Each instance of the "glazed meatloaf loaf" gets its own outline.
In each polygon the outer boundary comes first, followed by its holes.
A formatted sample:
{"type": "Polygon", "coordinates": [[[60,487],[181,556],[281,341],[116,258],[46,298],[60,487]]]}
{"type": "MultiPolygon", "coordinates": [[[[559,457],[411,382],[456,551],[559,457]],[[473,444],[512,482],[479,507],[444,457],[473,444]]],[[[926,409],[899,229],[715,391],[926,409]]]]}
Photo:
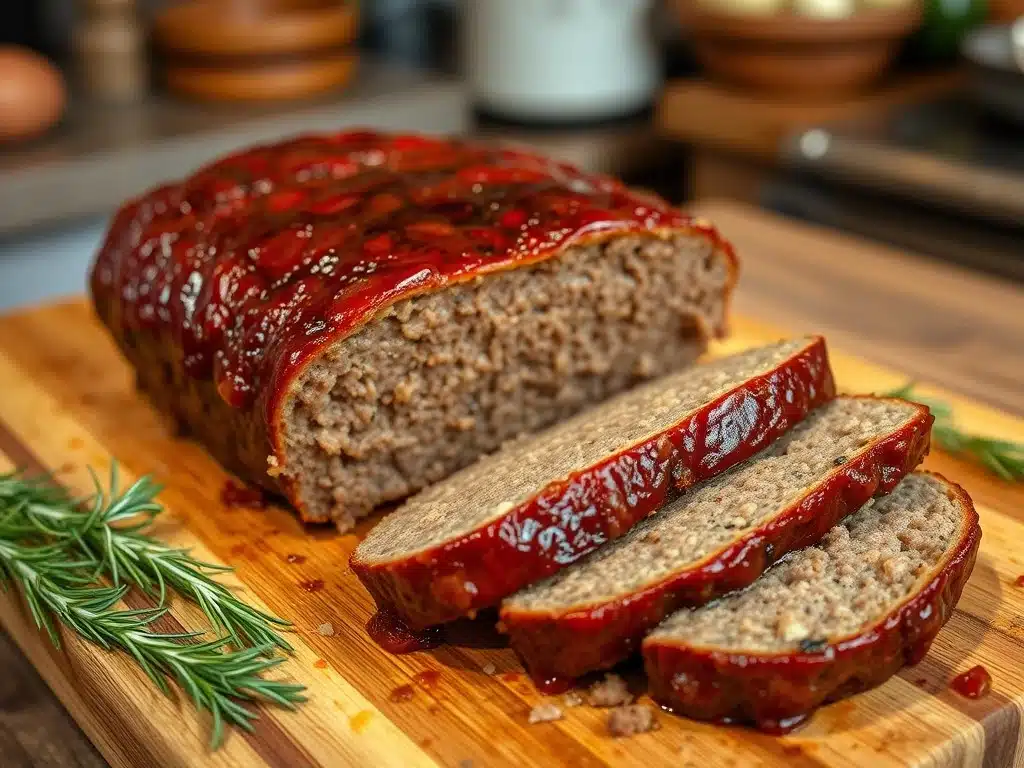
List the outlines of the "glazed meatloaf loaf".
{"type": "Polygon", "coordinates": [[[750,584],[768,567],[794,550],[814,544],[841,520],[877,495],[887,493],[921,462],[928,449],[932,419],[926,407],[901,400],[866,397],[841,397],[815,410],[805,421],[745,463],[696,487],[637,525],[625,536],[602,547],[578,563],[504,600],[499,619],[513,646],[537,679],[577,677],[591,670],[611,666],[637,651],[644,636],[668,615],[684,605],[696,606],[750,584]]]}
{"type": "Polygon", "coordinates": [[[721,333],[737,266],[732,251],[711,226],[619,184],[519,150],[415,136],[352,132],[305,137],[228,156],[182,181],[157,188],[119,211],[92,268],[91,291],[98,314],[136,370],[138,382],[154,402],[239,476],[286,495],[307,521],[334,520],[343,528],[382,502],[398,499],[450,474],[520,433],[535,431],[642,381],[686,367],[701,354],[709,337],[721,333]]]}
{"type": "Polygon", "coordinates": [[[517,441],[412,498],[376,526],[353,553],[352,567],[382,608],[389,609],[416,629],[470,614],[567,565],[606,542],[620,536],[678,492],[743,461],[798,423],[817,405],[832,398],[834,386],[823,339],[807,338],[783,342],[707,363],[638,387],[537,435],[517,441]]]}
{"type": "Polygon", "coordinates": [[[748,589],[703,607],[674,614],[644,640],[642,648],[653,697],[665,706],[690,717],[751,722],[768,730],[786,730],[795,726],[820,704],[862,691],[884,682],[903,666],[923,659],[940,628],[949,619],[973,567],[981,536],[977,512],[964,490],[936,475],[920,473],[909,476],[889,495],[873,502],[830,531],[819,545],[800,551],[775,567],[748,589]]]}

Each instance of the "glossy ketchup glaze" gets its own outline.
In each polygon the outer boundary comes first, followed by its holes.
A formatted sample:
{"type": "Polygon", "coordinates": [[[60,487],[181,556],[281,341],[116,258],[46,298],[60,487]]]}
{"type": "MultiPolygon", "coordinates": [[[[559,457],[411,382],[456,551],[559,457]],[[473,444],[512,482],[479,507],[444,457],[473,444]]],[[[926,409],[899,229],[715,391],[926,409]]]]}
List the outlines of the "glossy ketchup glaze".
{"type": "Polygon", "coordinates": [[[591,466],[543,488],[532,498],[482,526],[424,552],[378,564],[352,559],[351,567],[379,604],[395,611],[412,627],[424,627],[448,621],[497,604],[501,599],[577,560],[607,541],[617,538],[676,494],[751,457],[805,417],[810,410],[834,397],[835,387],[823,339],[815,338],[773,369],[740,384],[716,400],[680,417],[680,421],[654,436],[596,462],[591,466]]]}
{"type": "Polygon", "coordinates": [[[570,243],[628,232],[704,231],[731,254],[710,225],[688,218],[659,199],[629,191],[624,185],[524,151],[456,140],[353,131],[330,135],[312,135],[227,156],[181,182],[162,186],[123,208],[116,216],[91,274],[91,289],[102,314],[112,314],[128,333],[141,333],[171,341],[180,349],[180,364],[190,376],[213,380],[222,398],[238,408],[260,401],[269,420],[295,371],[326,342],[342,337],[378,311],[402,298],[487,272],[546,259],[570,243]]]}
{"type": "Polygon", "coordinates": [[[379,610],[368,621],[366,629],[371,638],[382,648],[390,653],[399,654],[411,653],[436,647],[444,641],[443,628],[433,627],[418,631],[411,630],[393,611],[379,610]]]}
{"type": "Polygon", "coordinates": [[[953,678],[950,684],[950,688],[959,694],[970,699],[978,699],[987,695],[991,689],[992,679],[990,674],[984,666],[978,665],[953,678]]]}
{"type": "Polygon", "coordinates": [[[1015,586],[1024,588],[1024,573],[1016,578],[1014,584],[1015,586]]]}
{"type": "Polygon", "coordinates": [[[691,647],[669,641],[645,641],[642,649],[652,698],[669,710],[695,719],[714,720],[725,718],[777,732],[778,727],[808,717],[819,705],[869,689],[886,681],[903,666],[919,662],[956,605],[976,559],[981,533],[973,503],[961,487],[949,483],[949,491],[969,513],[963,531],[947,558],[920,591],[856,635],[817,645],[811,650],[785,654],[764,654],[691,647]]]}
{"type": "Polygon", "coordinates": [[[575,682],[573,678],[555,675],[550,675],[543,674],[539,675],[531,675],[531,680],[538,691],[547,695],[555,695],[567,692],[574,687],[575,682]]]}
{"type": "Polygon", "coordinates": [[[501,623],[519,657],[538,676],[577,677],[591,670],[610,667],[635,652],[644,636],[668,615],[681,607],[702,605],[726,593],[749,585],[778,559],[795,550],[812,545],[822,538],[835,524],[879,494],[888,493],[921,462],[928,451],[933,418],[922,405],[917,413],[891,434],[870,444],[808,489],[792,505],[698,563],[687,566],[654,583],[559,614],[543,611],[501,609],[501,623]]]}

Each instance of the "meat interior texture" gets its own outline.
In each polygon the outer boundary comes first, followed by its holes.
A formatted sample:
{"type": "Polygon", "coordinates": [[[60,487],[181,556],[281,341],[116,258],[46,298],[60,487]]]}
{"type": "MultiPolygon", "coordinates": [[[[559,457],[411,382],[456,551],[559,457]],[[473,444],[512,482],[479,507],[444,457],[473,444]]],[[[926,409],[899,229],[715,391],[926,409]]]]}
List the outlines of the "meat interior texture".
{"type": "Polygon", "coordinates": [[[527,440],[517,441],[461,471],[447,481],[427,489],[382,520],[360,546],[358,554],[362,562],[411,557],[410,553],[429,549],[485,525],[539,493],[546,486],[661,431],[683,419],[686,414],[735,386],[737,381],[752,378],[778,365],[808,343],[801,338],[690,369],[636,388],[597,408],[580,414],[527,440]]]}
{"type": "Polygon", "coordinates": [[[815,410],[805,421],[747,462],[695,488],[634,527],[627,535],[598,549],[581,562],[506,599],[502,610],[562,613],[632,594],[690,568],[768,521],[798,501],[814,485],[880,436],[890,434],[919,414],[917,406],[894,400],[864,398],[840,398],[815,410]]]}
{"type": "Polygon", "coordinates": [[[764,575],[748,589],[698,609],[681,611],[670,617],[648,637],[647,643],[681,643],[691,647],[755,653],[781,653],[799,651],[802,642],[826,639],[832,643],[877,624],[928,583],[952,553],[962,536],[963,512],[942,481],[926,474],[914,474],[903,480],[891,494],[869,504],[830,531],[819,545],[799,551],[764,575]]]}
{"type": "Polygon", "coordinates": [[[659,198],[521,149],[457,139],[360,131],[304,136],[235,153],[128,202],[118,211],[91,270],[90,289],[97,313],[137,372],[139,384],[182,433],[190,434],[239,477],[285,495],[305,520],[336,519],[343,528],[373,507],[437,479],[519,432],[553,422],[641,379],[684,366],[702,349],[706,337],[724,333],[724,306],[735,279],[736,261],[731,248],[708,222],[688,217],[659,198]]]}
{"type": "MultiPolygon", "coordinates": [[[[383,501],[399,499],[454,472],[513,437],[548,426],[641,381],[688,366],[705,350],[706,329],[720,325],[729,267],[708,241],[687,236],[664,240],[626,236],[606,243],[570,248],[559,258],[528,268],[505,272],[399,303],[355,335],[323,352],[299,377],[285,414],[283,433],[287,472],[294,476],[307,510],[316,518],[332,518],[345,526],[383,501]]],[[[450,513],[440,509],[421,518],[421,504],[407,536],[443,537],[450,513]]]]}

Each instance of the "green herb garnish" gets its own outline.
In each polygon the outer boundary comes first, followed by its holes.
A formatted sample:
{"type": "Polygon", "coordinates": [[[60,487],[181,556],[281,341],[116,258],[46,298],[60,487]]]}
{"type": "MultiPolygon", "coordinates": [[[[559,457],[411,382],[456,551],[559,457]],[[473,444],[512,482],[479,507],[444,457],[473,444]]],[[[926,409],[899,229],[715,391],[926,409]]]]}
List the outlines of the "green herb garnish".
{"type": "Polygon", "coordinates": [[[148,536],[146,530],[163,509],[154,499],[160,488],[144,477],[120,493],[115,466],[106,493],[94,476],[96,491],[87,498],[74,498],[49,478],[28,478],[20,473],[0,474],[0,582],[14,584],[23,596],[37,626],[46,630],[54,644],[60,646],[59,625],[104,648],[124,650],[132,656],[159,689],[168,694],[170,680],[179,684],[200,711],[209,711],[212,718],[211,749],[222,744],[225,723],[250,730],[257,714],[241,702],[262,700],[290,708],[303,701],[303,686],[265,679],[263,674],[285,660],[272,654],[275,648],[292,649],[276,630],[289,627],[288,622],[249,606],[212,576],[230,569],[193,559],[187,550],[171,548],[148,536]],[[148,626],[166,614],[168,589],[198,604],[219,636],[203,643],[202,632],[157,633],[148,626]],[[115,607],[134,586],[160,601],[155,608],[126,610],[115,607]]]}
{"type": "Polygon", "coordinates": [[[1024,482],[1024,443],[1010,441],[970,434],[956,427],[951,406],[941,401],[914,394],[914,383],[910,382],[902,387],[883,393],[883,396],[896,397],[920,403],[928,407],[935,419],[932,431],[933,441],[943,450],[953,454],[969,458],[1005,480],[1013,482],[1024,482]]]}

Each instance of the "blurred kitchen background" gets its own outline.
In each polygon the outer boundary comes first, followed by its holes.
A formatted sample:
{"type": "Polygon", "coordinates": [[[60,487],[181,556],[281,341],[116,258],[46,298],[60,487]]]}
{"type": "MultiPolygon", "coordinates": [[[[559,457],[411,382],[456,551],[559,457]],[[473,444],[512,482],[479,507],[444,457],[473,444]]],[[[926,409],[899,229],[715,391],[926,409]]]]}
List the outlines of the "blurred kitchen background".
{"type": "Polygon", "coordinates": [[[360,126],[483,136],[533,145],[548,154],[655,189],[679,204],[708,197],[735,199],[1018,281],[1024,280],[1024,18],[1023,0],[315,0],[0,0],[0,309],[83,291],[85,270],[110,215],[122,200],[232,149],[300,132],[360,126]]]}

